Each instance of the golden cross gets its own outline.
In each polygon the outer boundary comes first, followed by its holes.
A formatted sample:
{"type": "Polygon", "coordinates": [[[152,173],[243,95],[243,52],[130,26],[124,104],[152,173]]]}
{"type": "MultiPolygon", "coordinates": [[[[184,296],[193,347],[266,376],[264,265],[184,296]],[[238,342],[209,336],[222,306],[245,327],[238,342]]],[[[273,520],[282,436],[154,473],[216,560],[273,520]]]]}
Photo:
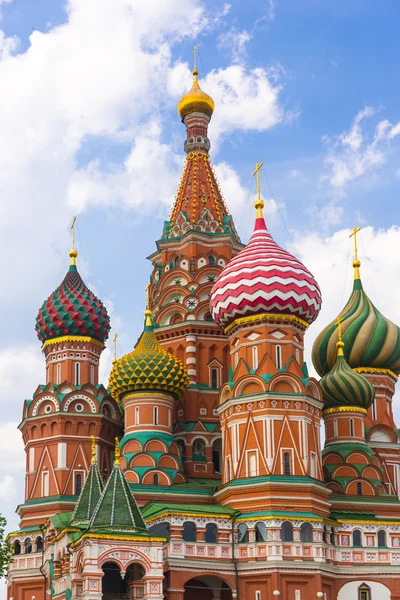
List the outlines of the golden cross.
{"type": "Polygon", "coordinates": [[[76,248],[75,247],[75,230],[76,216],[74,216],[72,220],[71,228],[72,232],[72,249],[76,248]]]}
{"type": "Polygon", "coordinates": [[[93,434],[91,437],[92,444],[91,449],[91,461],[92,463],[96,462],[96,449],[95,438],[93,434]]]}
{"type": "Polygon", "coordinates": [[[150,310],[150,284],[149,282],[146,286],[145,291],[146,289],[146,310],[150,310]]]}
{"type": "Polygon", "coordinates": [[[198,45],[195,45],[193,51],[193,66],[193,71],[197,71],[197,57],[198,45]]]}
{"type": "Polygon", "coordinates": [[[361,229],[361,227],[355,228],[357,227],[355,227],[349,237],[353,237],[354,235],[354,260],[358,260],[358,251],[356,239],[357,234],[361,229]]]}
{"type": "Polygon", "coordinates": [[[119,334],[115,333],[113,338],[114,348],[114,358],[116,361],[117,357],[117,341],[118,335],[119,334]]]}
{"type": "Polygon", "coordinates": [[[259,163],[256,163],[256,167],[252,175],[255,176],[256,176],[257,186],[257,199],[261,199],[260,190],[260,170],[263,165],[263,162],[259,163]]]}
{"type": "Polygon", "coordinates": [[[340,316],[339,316],[336,322],[336,323],[338,330],[338,341],[341,342],[342,342],[342,337],[341,324],[343,320],[344,319],[340,316]]]}

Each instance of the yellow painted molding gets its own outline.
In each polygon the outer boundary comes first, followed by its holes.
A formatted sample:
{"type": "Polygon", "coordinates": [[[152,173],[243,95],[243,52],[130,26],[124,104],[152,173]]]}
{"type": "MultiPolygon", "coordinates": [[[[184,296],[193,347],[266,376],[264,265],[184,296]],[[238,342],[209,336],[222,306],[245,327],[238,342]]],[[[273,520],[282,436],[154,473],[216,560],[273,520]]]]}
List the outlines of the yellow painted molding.
{"type": "Polygon", "coordinates": [[[105,348],[105,344],[91,337],[87,336],[60,336],[62,337],[53,338],[48,340],[42,345],[42,349],[49,346],[65,342],[82,342],[91,343],[98,346],[103,349],[105,348]]]}
{"type": "Polygon", "coordinates": [[[308,328],[309,324],[295,315],[291,315],[272,313],[260,313],[262,314],[252,315],[236,319],[236,320],[225,328],[224,333],[226,334],[230,331],[236,326],[241,324],[252,323],[267,320],[276,320],[293,322],[297,323],[306,328],[308,328]]]}
{"type": "Polygon", "coordinates": [[[336,413],[340,413],[353,412],[364,414],[367,414],[367,410],[361,407],[353,406],[340,406],[338,407],[331,407],[323,410],[322,414],[323,416],[336,413]]]}
{"type": "Polygon", "coordinates": [[[399,380],[398,379],[398,375],[389,369],[382,368],[366,367],[357,367],[359,368],[354,368],[353,371],[363,374],[378,374],[387,375],[393,379],[395,381],[399,380]]]}

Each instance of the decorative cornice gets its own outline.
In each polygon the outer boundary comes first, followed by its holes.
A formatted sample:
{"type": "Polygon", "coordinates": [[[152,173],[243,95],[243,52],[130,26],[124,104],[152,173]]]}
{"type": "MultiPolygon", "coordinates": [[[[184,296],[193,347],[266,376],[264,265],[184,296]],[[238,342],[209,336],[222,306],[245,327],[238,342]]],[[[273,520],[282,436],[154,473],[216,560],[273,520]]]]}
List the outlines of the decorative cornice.
{"type": "Polygon", "coordinates": [[[146,542],[164,542],[168,539],[165,537],[139,536],[131,535],[133,536],[120,535],[116,533],[112,533],[108,534],[95,534],[86,533],[81,536],[78,540],[71,544],[72,549],[80,544],[79,543],[88,538],[95,539],[108,539],[125,541],[146,542]]]}
{"type": "Polygon", "coordinates": [[[382,368],[364,367],[358,367],[353,369],[355,372],[363,374],[370,374],[387,375],[392,378],[397,383],[398,377],[399,376],[389,369],[382,368]]]}
{"type": "Polygon", "coordinates": [[[186,517],[201,518],[220,519],[231,520],[233,516],[228,514],[223,516],[222,514],[218,515],[211,513],[208,514],[206,513],[184,512],[172,511],[167,510],[159,514],[144,520],[147,524],[156,520],[170,516],[177,516],[186,517]]]}
{"type": "Polygon", "coordinates": [[[331,407],[323,410],[323,411],[322,415],[325,416],[330,414],[339,413],[351,412],[352,413],[360,413],[365,415],[367,414],[367,410],[363,408],[355,406],[342,406],[338,407],[331,407]]]}
{"type": "Polygon", "coordinates": [[[237,319],[232,323],[224,329],[224,333],[226,334],[233,329],[236,325],[258,322],[268,320],[288,321],[297,323],[306,329],[310,326],[307,322],[294,315],[290,315],[273,313],[261,313],[261,314],[246,316],[248,317],[242,317],[237,319]]]}
{"type": "Polygon", "coordinates": [[[91,343],[103,349],[105,348],[105,344],[91,337],[87,336],[60,336],[62,337],[53,338],[45,341],[41,348],[43,349],[51,345],[67,342],[78,342],[91,343]]]}

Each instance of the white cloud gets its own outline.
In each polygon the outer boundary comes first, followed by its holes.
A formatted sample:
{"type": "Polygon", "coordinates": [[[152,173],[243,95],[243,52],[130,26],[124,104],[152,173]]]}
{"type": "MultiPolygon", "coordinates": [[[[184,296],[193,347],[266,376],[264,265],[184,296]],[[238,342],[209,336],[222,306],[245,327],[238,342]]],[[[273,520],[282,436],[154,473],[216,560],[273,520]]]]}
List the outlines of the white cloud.
{"type": "Polygon", "coordinates": [[[9,502],[15,498],[16,494],[16,483],[15,478],[9,475],[6,475],[0,479],[0,499],[4,500],[7,502],[9,502]]]}
{"type": "Polygon", "coordinates": [[[252,34],[246,30],[239,30],[235,27],[232,28],[220,35],[218,39],[219,46],[223,48],[229,49],[232,55],[232,59],[234,63],[242,63],[247,53],[247,44],[252,38],[252,34]]]}
{"type": "Polygon", "coordinates": [[[378,112],[373,107],[367,106],[357,113],[349,130],[342,131],[338,136],[332,137],[325,136],[323,140],[329,149],[325,162],[327,173],[323,176],[323,180],[328,180],[335,196],[339,197],[345,194],[349,183],[363,176],[373,173],[386,162],[390,143],[400,132],[400,122],[394,125],[387,120],[382,120],[376,124],[372,136],[368,135],[367,122],[378,112]]]}
{"type": "Polygon", "coordinates": [[[43,382],[45,367],[44,357],[41,354],[39,342],[36,346],[21,347],[15,346],[6,347],[0,351],[0,396],[2,399],[2,404],[9,409],[14,406],[18,406],[18,411],[17,418],[22,417],[22,405],[25,398],[31,397],[36,388],[39,383],[43,382]]]}
{"type": "Polygon", "coordinates": [[[1,474],[14,474],[17,470],[21,472],[20,476],[22,476],[25,469],[25,457],[24,446],[21,432],[17,429],[18,425],[18,421],[11,421],[0,425],[0,456],[2,457],[1,466],[1,474]]]}

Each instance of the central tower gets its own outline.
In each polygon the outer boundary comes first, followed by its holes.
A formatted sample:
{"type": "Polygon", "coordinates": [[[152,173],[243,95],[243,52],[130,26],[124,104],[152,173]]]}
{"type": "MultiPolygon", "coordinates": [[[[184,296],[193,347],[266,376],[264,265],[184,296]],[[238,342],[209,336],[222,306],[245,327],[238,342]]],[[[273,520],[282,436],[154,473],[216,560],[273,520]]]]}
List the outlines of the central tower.
{"type": "Polygon", "coordinates": [[[174,415],[174,435],[182,450],[186,474],[191,476],[220,478],[221,474],[221,441],[217,408],[219,388],[228,378],[230,355],[228,339],[212,318],[209,309],[210,291],[220,272],[242,248],[240,241],[224,201],[209,158],[210,141],[208,137],[208,126],[214,110],[214,103],[211,97],[200,89],[197,71],[194,67],[192,89],[179,101],[178,112],[186,128],[185,150],[187,154],[180,183],[169,220],[165,223],[161,239],[157,241],[157,250],[149,258],[153,265],[150,283],[151,306],[154,316],[155,331],[161,345],[180,359],[186,365],[190,382],[187,394],[176,403],[174,415]]]}

